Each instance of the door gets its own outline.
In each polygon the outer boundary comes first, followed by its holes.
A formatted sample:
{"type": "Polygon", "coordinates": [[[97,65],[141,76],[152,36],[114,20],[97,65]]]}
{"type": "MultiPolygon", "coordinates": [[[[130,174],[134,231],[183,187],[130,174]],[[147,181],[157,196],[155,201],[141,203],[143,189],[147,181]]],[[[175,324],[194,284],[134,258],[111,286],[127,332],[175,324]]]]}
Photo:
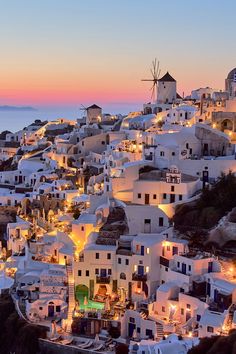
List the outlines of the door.
{"type": "Polygon", "coordinates": [[[170,203],[174,203],[175,201],[175,194],[170,194],[170,203]]]}
{"type": "Polygon", "coordinates": [[[173,255],[178,254],[178,247],[174,246],[173,245],[172,254],[173,255]]]}
{"type": "Polygon", "coordinates": [[[141,246],[141,255],[144,255],[144,246],[141,246]]]}
{"type": "Polygon", "coordinates": [[[186,311],[186,323],[191,317],[191,312],[190,311],[186,311]]]}
{"type": "Polygon", "coordinates": [[[206,143],[204,143],[203,149],[203,153],[204,155],[208,155],[208,144],[206,143]]]}
{"type": "Polygon", "coordinates": [[[48,305],[48,317],[53,317],[54,315],[54,305],[50,304],[52,305],[48,305]]]}
{"type": "Polygon", "coordinates": [[[101,269],[101,274],[100,272],[101,277],[106,277],[107,274],[106,269],[101,269]]]}
{"type": "Polygon", "coordinates": [[[182,273],[185,274],[186,274],[186,264],[184,263],[182,263],[182,273]]]}
{"type": "Polygon", "coordinates": [[[144,275],[144,266],[140,266],[139,264],[138,269],[138,274],[140,275],[144,275]]]}
{"type": "Polygon", "coordinates": [[[209,262],[208,265],[208,273],[214,272],[213,271],[213,262],[209,262]]]}
{"type": "Polygon", "coordinates": [[[149,204],[149,194],[145,194],[145,204],[149,204]]]}
{"type": "Polygon", "coordinates": [[[137,326],[133,323],[129,323],[128,330],[129,337],[132,337],[134,331],[136,327],[137,326]]]}
{"type": "Polygon", "coordinates": [[[214,291],[214,302],[217,303],[218,301],[218,291],[216,288],[214,291]]]}
{"type": "Polygon", "coordinates": [[[144,219],[144,233],[151,233],[151,219],[144,219]]]}

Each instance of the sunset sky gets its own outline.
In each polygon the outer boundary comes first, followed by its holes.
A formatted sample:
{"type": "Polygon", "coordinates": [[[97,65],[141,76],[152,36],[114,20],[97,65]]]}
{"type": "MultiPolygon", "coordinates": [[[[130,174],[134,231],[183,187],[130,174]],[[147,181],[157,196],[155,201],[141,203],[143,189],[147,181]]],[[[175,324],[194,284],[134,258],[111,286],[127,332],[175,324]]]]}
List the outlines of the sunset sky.
{"type": "Polygon", "coordinates": [[[216,88],[223,88],[226,75],[236,64],[236,47],[235,43],[236,23],[236,0],[164,0],[0,0],[0,38],[1,50],[0,83],[0,104],[31,105],[41,106],[87,104],[95,102],[99,104],[130,104],[150,101],[149,83],[142,83],[139,79],[149,77],[151,61],[156,57],[160,60],[162,75],[167,70],[176,78],[179,93],[188,94],[193,89],[203,86],[210,86],[216,88]]]}

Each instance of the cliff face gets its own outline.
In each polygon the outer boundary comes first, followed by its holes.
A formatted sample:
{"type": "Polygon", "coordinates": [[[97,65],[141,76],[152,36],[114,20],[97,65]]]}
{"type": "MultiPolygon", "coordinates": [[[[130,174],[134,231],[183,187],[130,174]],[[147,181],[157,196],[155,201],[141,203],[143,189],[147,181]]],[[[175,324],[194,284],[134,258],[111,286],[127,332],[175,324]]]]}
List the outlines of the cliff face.
{"type": "Polygon", "coordinates": [[[19,354],[40,354],[39,347],[38,338],[46,338],[46,332],[45,328],[30,324],[19,318],[18,314],[16,313],[14,305],[10,295],[1,295],[0,298],[0,354],[12,353],[19,354]]]}
{"type": "Polygon", "coordinates": [[[233,208],[232,211],[222,218],[220,220],[218,224],[215,228],[210,231],[209,236],[207,242],[211,242],[215,243],[220,247],[224,246],[225,245],[229,242],[236,242],[236,208],[233,208]]]}

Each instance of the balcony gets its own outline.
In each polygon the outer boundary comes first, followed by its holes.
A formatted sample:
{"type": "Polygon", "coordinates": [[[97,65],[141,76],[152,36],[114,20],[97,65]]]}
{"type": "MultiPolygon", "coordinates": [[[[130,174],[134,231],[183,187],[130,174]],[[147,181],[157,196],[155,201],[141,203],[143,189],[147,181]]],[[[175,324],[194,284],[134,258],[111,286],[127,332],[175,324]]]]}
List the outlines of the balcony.
{"type": "Polygon", "coordinates": [[[147,274],[143,274],[133,273],[132,276],[132,280],[135,281],[147,281],[147,274]]]}
{"type": "Polygon", "coordinates": [[[110,276],[96,276],[96,283],[99,284],[109,284],[110,282],[110,276]]]}

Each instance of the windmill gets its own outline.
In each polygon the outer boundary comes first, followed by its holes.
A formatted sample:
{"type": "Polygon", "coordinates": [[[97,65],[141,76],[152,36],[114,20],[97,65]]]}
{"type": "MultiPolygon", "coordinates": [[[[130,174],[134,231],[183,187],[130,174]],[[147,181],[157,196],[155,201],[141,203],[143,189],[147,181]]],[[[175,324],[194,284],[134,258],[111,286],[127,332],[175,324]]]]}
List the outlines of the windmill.
{"type": "Polygon", "coordinates": [[[154,100],[156,95],[156,100],[157,98],[157,86],[158,80],[160,76],[161,71],[160,66],[159,60],[158,63],[156,57],[155,60],[152,61],[152,66],[150,70],[152,75],[152,78],[148,79],[143,79],[140,81],[146,81],[153,82],[153,84],[150,90],[152,91],[151,96],[151,100],[154,100]]]}

